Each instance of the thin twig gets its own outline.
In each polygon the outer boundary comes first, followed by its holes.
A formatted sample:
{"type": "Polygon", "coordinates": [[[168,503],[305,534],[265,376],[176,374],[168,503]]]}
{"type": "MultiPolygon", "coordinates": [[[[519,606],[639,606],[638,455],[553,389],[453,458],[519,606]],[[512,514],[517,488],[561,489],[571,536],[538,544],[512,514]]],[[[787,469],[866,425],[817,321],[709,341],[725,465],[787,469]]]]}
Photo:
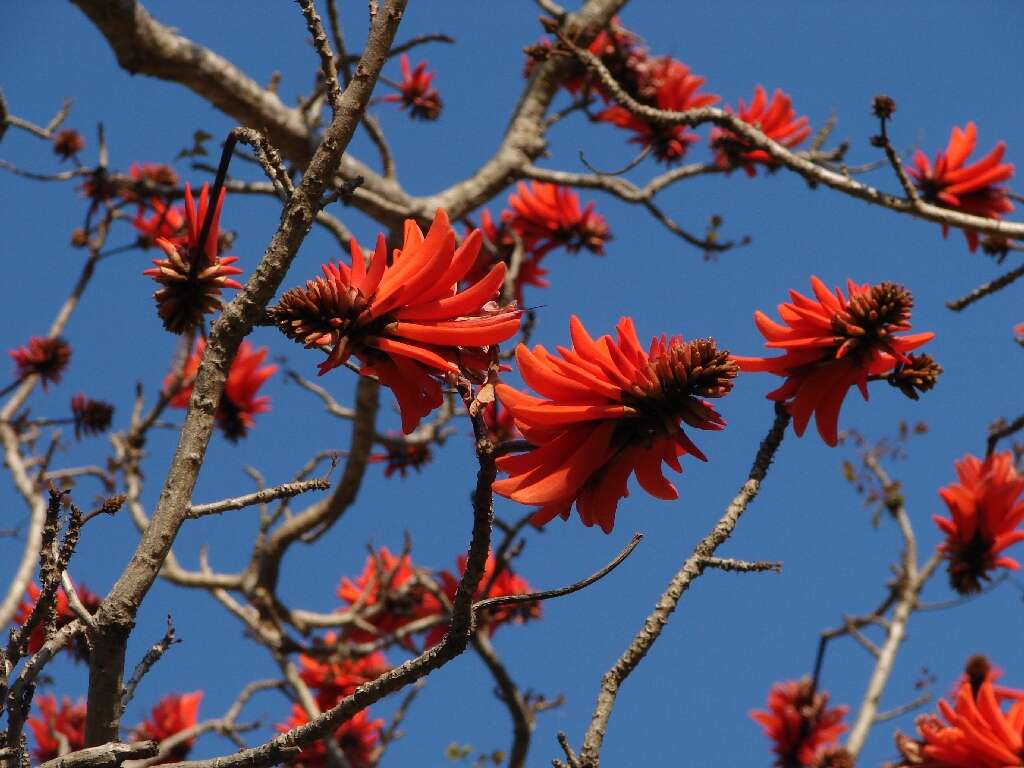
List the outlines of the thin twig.
{"type": "Polygon", "coordinates": [[[235,510],[280,499],[292,497],[315,490],[326,490],[330,488],[330,481],[326,478],[318,478],[311,480],[285,483],[280,485],[240,496],[200,505],[193,505],[189,508],[188,517],[193,518],[235,510]]]}
{"type": "Polygon", "coordinates": [[[164,635],[159,641],[149,648],[135,668],[131,676],[124,686],[120,701],[120,711],[122,716],[133,697],[136,689],[142,679],[173,645],[182,641],[175,637],[175,632],[170,614],[167,619],[167,628],[164,635]]]}
{"type": "Polygon", "coordinates": [[[1010,285],[1024,276],[1024,264],[993,280],[979,286],[959,299],[947,302],[945,306],[954,311],[961,311],[982,298],[997,292],[1010,285]]]}

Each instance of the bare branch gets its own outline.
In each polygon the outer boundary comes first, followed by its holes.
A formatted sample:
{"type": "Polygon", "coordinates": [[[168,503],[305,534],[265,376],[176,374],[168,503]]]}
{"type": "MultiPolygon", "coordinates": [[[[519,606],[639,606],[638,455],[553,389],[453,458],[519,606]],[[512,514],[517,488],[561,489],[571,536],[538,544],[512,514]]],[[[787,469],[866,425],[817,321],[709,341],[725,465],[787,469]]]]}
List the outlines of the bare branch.
{"type": "Polygon", "coordinates": [[[227,511],[235,510],[284,498],[289,498],[312,491],[330,489],[330,482],[325,477],[311,480],[285,483],[280,485],[240,496],[206,504],[190,506],[187,515],[191,519],[213,514],[221,514],[227,511]]]}
{"type": "Polygon", "coordinates": [[[954,311],[961,311],[982,298],[997,292],[1008,286],[1024,276],[1024,265],[1021,265],[999,277],[976,288],[969,293],[958,299],[946,303],[947,307],[954,311]]]}
{"type": "Polygon", "coordinates": [[[743,572],[757,572],[770,571],[778,573],[782,573],[782,563],[775,561],[745,561],[733,559],[712,557],[703,558],[702,564],[707,567],[715,568],[726,571],[743,572]]]}
{"type": "Polygon", "coordinates": [[[134,743],[114,742],[77,751],[48,761],[41,764],[40,768],[115,768],[130,759],[148,758],[157,754],[157,744],[154,740],[134,743]]]}
{"type": "Polygon", "coordinates": [[[162,639],[149,648],[136,667],[130,678],[125,684],[122,691],[120,702],[120,715],[122,716],[133,697],[136,689],[142,679],[173,645],[182,641],[175,637],[175,632],[170,615],[167,615],[167,628],[162,639]]]}

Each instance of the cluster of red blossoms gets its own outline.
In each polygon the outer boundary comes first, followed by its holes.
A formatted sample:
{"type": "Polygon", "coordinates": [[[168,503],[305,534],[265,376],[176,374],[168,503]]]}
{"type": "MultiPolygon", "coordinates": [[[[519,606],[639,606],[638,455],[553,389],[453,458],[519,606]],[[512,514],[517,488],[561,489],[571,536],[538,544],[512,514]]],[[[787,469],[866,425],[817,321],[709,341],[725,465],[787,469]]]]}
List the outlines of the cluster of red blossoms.
{"type": "Polygon", "coordinates": [[[381,78],[386,83],[397,90],[397,93],[381,97],[376,101],[399,104],[401,109],[407,109],[410,118],[428,121],[436,120],[440,115],[443,105],[438,91],[430,85],[435,74],[426,71],[427,62],[420,62],[414,69],[410,69],[409,58],[402,54],[400,61],[402,80],[397,83],[381,78]]]}
{"type": "Polygon", "coordinates": [[[543,258],[554,249],[561,248],[573,254],[585,249],[597,255],[603,255],[605,245],[611,238],[605,218],[595,211],[593,201],[580,208],[579,196],[568,187],[542,182],[532,182],[529,186],[522,182],[508,199],[508,208],[501,212],[496,223],[487,209],[482,212],[481,229],[487,241],[467,279],[473,282],[500,262],[510,267],[516,248],[522,248],[522,257],[519,262],[514,284],[515,300],[522,304],[524,286],[547,287],[546,270],[541,265],[543,258]]]}
{"type": "Polygon", "coordinates": [[[923,715],[916,720],[918,739],[896,732],[895,740],[902,759],[895,768],[918,766],[922,768],[1010,768],[1024,765],[1024,692],[995,685],[997,674],[983,657],[973,657],[968,663],[967,674],[962,678],[954,695],[952,706],[944,698],[938,702],[939,715],[923,715]]]}
{"type": "Polygon", "coordinates": [[[848,753],[837,745],[837,738],[848,729],[842,721],[847,712],[847,706],[828,708],[829,695],[815,689],[810,679],[806,678],[797,681],[789,681],[775,684],[769,693],[766,710],[752,711],[749,716],[763,727],[765,735],[771,740],[777,768],[851,768],[853,763],[848,753]]]}
{"type": "Polygon", "coordinates": [[[354,240],[351,245],[351,267],[340,262],[323,264],[323,275],[285,293],[269,313],[284,335],[311,348],[320,349],[328,355],[318,368],[321,375],[344,364],[353,356],[361,361],[360,374],[374,375],[395,393],[401,411],[403,432],[408,434],[443,400],[441,381],[446,374],[461,374],[481,383],[496,359],[497,344],[512,337],[520,327],[520,312],[513,306],[499,307],[494,300],[504,281],[506,265],[496,263],[484,277],[459,291],[459,286],[476,263],[482,242],[479,230],[472,231],[459,246],[445,211],[439,209],[425,238],[415,221],[406,221],[402,248],[394,250],[390,257],[382,234],[368,263],[362,249],[354,240]]]}
{"type": "Polygon", "coordinates": [[[31,337],[27,345],[13,349],[9,353],[16,366],[16,378],[20,381],[32,375],[39,375],[44,391],[49,383],[58,383],[70,360],[72,351],[70,345],[61,337],[31,337]]]}
{"type": "Polygon", "coordinates": [[[939,494],[949,509],[950,517],[934,516],[933,520],[947,537],[939,548],[947,560],[951,586],[958,592],[965,595],[977,592],[996,568],[1020,570],[1019,562],[1001,553],[1013,544],[1024,541],[1024,530],[1020,527],[1024,519],[1024,501],[1020,497],[1024,487],[1024,478],[1015,470],[1013,454],[1008,451],[987,456],[983,461],[969,454],[955,464],[959,482],[940,489],[939,494]]]}
{"type": "MultiPolygon", "coordinates": [[[[254,425],[254,415],[270,411],[270,397],[258,395],[260,388],[277,370],[277,365],[262,365],[268,353],[267,347],[255,348],[247,341],[242,341],[229,370],[219,405],[215,413],[215,421],[228,441],[235,442],[244,437],[254,425]]],[[[183,368],[181,385],[169,402],[172,407],[187,408],[191,398],[195,377],[199,369],[205,349],[205,339],[199,339],[183,368]]],[[[174,384],[177,378],[172,372],[165,378],[164,386],[168,391],[174,384]]]]}
{"type": "MultiPolygon", "coordinates": [[[[26,590],[26,598],[20,602],[13,620],[15,624],[24,625],[31,615],[41,594],[40,588],[34,583],[29,583],[26,590]]],[[[62,588],[58,588],[56,595],[56,618],[55,629],[59,630],[77,618],[71,608],[66,594],[62,588]]],[[[82,585],[76,585],[75,590],[82,604],[89,613],[95,613],[101,602],[101,598],[82,585]]],[[[27,650],[29,654],[34,654],[41,649],[46,639],[44,622],[40,621],[34,628],[28,639],[27,650]]],[[[76,662],[86,661],[89,657],[89,648],[84,636],[79,633],[75,642],[65,647],[76,662]]]]}
{"type": "MultiPolygon", "coordinates": [[[[84,700],[73,703],[65,695],[59,705],[54,695],[42,695],[35,698],[38,714],[28,718],[27,723],[34,736],[36,744],[32,755],[41,763],[84,748],[86,705],[84,700]]],[[[202,690],[187,694],[170,694],[159,701],[145,720],[132,730],[131,740],[151,740],[162,742],[195,726],[198,719],[198,707],[203,695],[202,690]]],[[[187,756],[194,742],[194,738],[187,738],[179,742],[155,764],[178,762],[187,756]]]]}

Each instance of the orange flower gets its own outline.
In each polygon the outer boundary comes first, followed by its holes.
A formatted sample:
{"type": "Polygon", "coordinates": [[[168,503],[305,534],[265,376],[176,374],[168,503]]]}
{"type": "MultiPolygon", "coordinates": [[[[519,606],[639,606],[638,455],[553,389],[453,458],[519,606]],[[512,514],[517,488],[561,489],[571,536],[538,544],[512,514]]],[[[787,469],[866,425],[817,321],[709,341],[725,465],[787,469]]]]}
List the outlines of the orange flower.
{"type": "MultiPolygon", "coordinates": [[[[178,176],[171,166],[161,163],[131,163],[128,174],[134,182],[173,187],[178,184],[178,176]]],[[[134,199],[127,196],[124,199],[134,199]]]]}
{"type": "MultiPolygon", "coordinates": [[[[740,98],[736,115],[745,122],[759,129],[770,138],[788,148],[793,148],[807,139],[810,133],[807,116],[797,117],[789,96],[777,88],[769,103],[764,86],[758,85],[749,107],[740,98]]],[[[719,167],[730,170],[741,166],[749,177],[756,176],[756,164],[760,163],[772,168],[776,165],[765,151],[751,148],[743,139],[727,130],[716,128],[711,131],[711,146],[716,152],[715,161],[719,167]]],[[[731,107],[726,107],[726,111],[732,112],[731,107]]]]}
{"type": "Polygon", "coordinates": [[[188,236],[186,229],[185,209],[179,206],[170,206],[153,197],[150,202],[153,213],[147,217],[145,206],[140,206],[132,223],[138,234],[138,243],[140,247],[147,249],[155,244],[158,238],[168,241],[180,248],[188,247],[188,236]]]}
{"type": "MultiPolygon", "coordinates": [[[[1000,140],[990,153],[972,165],[965,165],[967,158],[975,150],[977,129],[973,122],[968,122],[964,131],[953,126],[946,151],[937,153],[934,167],[921,149],[916,152],[908,169],[925,201],[981,217],[998,219],[1015,208],[1007,195],[1008,189],[996,185],[1011,178],[1014,172],[1013,164],[1001,163],[1005,150],[1005,143],[1000,140]]],[[[974,253],[979,241],[977,231],[965,230],[969,250],[974,253]]],[[[943,224],[943,236],[948,235],[948,226],[943,224]]]]}
{"type": "MultiPolygon", "coordinates": [[[[640,98],[659,110],[683,111],[715,104],[720,98],[716,95],[696,92],[705,83],[704,78],[692,74],[686,65],[669,57],[664,57],[651,64],[640,98]]],[[[633,114],[620,105],[614,105],[597,114],[596,119],[636,133],[630,142],[644,146],[650,146],[656,159],[670,163],[681,160],[689,144],[698,140],[685,125],[668,125],[649,122],[633,114]]]]}
{"type": "Polygon", "coordinates": [[[241,289],[241,285],[230,276],[241,274],[240,268],[230,266],[239,259],[232,256],[218,257],[219,221],[225,190],[221,190],[215,205],[211,226],[201,252],[199,239],[208,208],[208,185],[203,185],[197,212],[190,186],[185,184],[185,212],[187,228],[185,243],[180,245],[165,238],[157,238],[154,244],[164,252],[164,258],[153,260],[154,267],[143,272],[162,286],[154,295],[160,317],[165,328],[172,333],[181,334],[200,324],[204,315],[219,310],[221,306],[220,295],[224,288],[241,289]]]}
{"type": "Polygon", "coordinates": [[[336,633],[328,632],[318,644],[323,650],[324,656],[299,655],[300,677],[308,686],[316,691],[316,700],[322,711],[331,708],[361,685],[372,681],[392,668],[380,650],[359,658],[337,658],[331,655],[329,649],[337,643],[338,639],[336,633]]]}
{"type": "MultiPolygon", "coordinates": [[[[20,602],[13,620],[14,624],[23,625],[27,622],[33,611],[41,593],[40,588],[34,583],[30,582],[26,589],[27,597],[20,602]]],[[[56,620],[55,629],[60,629],[74,621],[77,617],[70,607],[64,588],[58,588],[56,595],[56,620]]],[[[78,635],[74,643],[65,647],[75,662],[87,661],[89,657],[88,643],[83,635],[78,635]]],[[[89,613],[95,613],[101,602],[101,598],[79,583],[75,589],[83,605],[89,613]]],[[[29,654],[34,654],[41,649],[45,641],[45,629],[42,621],[39,621],[29,636],[27,649],[29,654]]]]}
{"type": "Polygon", "coordinates": [[[677,499],[676,487],[662,475],[662,462],[680,472],[679,457],[687,453],[707,460],[682,429],[680,422],[699,429],[720,430],[726,423],[703,397],[721,397],[729,392],[738,367],[708,339],[684,342],[680,336],[653,338],[648,352],[641,349],[631,318],[622,318],[617,325],[618,341],[606,335],[594,341],[575,315],[570,318],[571,349],[559,347],[557,357],[538,345],[532,352],[520,344],[515,353],[524,382],[543,397],[534,397],[500,383],[496,394],[511,413],[519,430],[536,448],[526,453],[499,457],[496,465],[510,476],[493,484],[494,492],[519,502],[540,506],[531,521],[542,526],[559,514],[566,520],[574,503],[584,525],[598,524],[606,533],[612,531],[618,500],[628,495],[627,480],[633,473],[643,490],[660,499],[677,499]]]}
{"type": "MultiPolygon", "coordinates": [[[[410,555],[394,556],[387,547],[383,547],[368,557],[362,574],[353,581],[346,577],[341,579],[337,592],[338,597],[350,605],[362,605],[364,620],[375,628],[376,633],[356,628],[349,633],[349,637],[356,642],[372,641],[381,635],[387,635],[416,620],[440,613],[441,607],[438,601],[419,581],[419,570],[412,565],[410,555]]],[[[412,642],[407,637],[403,645],[412,648],[412,642]]]]}
{"type": "Polygon", "coordinates": [[[502,406],[498,401],[494,400],[483,408],[481,413],[484,424],[487,430],[488,438],[495,446],[506,441],[523,438],[516,425],[514,418],[508,408],[502,406]]]}
{"type": "MultiPolygon", "coordinates": [[[[476,262],[463,279],[464,284],[473,284],[481,279],[499,262],[509,269],[516,246],[516,241],[505,218],[512,215],[510,211],[503,211],[501,223],[497,225],[486,208],[481,214],[481,231],[485,241],[479,252],[476,262]]],[[[515,304],[522,306],[524,299],[524,287],[528,285],[541,288],[549,287],[549,282],[545,278],[547,271],[540,266],[540,258],[534,253],[524,249],[513,288],[515,304]]]]}
{"type": "Polygon", "coordinates": [[[408,109],[410,118],[432,121],[438,118],[442,109],[442,102],[437,90],[430,87],[434,74],[426,72],[427,62],[420,62],[413,71],[410,67],[408,57],[404,54],[399,58],[402,72],[402,80],[396,83],[380,78],[389,85],[397,89],[399,93],[379,97],[378,102],[400,103],[402,108],[408,109]]]}
{"type": "Polygon", "coordinates": [[[409,469],[414,469],[418,474],[425,465],[432,461],[432,453],[428,442],[406,442],[402,438],[388,433],[389,440],[385,445],[387,452],[382,454],[373,454],[368,458],[371,463],[385,462],[384,476],[390,479],[396,472],[404,479],[409,469]]]}
{"type": "Polygon", "coordinates": [[[932,332],[896,337],[895,332],[908,330],[913,298],[903,286],[885,282],[872,286],[848,281],[848,299],[838,287],[833,294],[817,277],[811,277],[815,299],[808,298],[794,290],[789,291],[792,303],[779,304],[778,310],[785,325],[779,325],[759,310],[754,314],[755,324],[766,339],[766,347],[784,350],[784,356],[769,358],[733,357],[743,371],[765,371],[786,377],[784,384],[767,395],[769,399],[785,403],[792,415],[796,435],[802,436],[813,413],[821,437],[830,447],[837,443],[839,411],[849,387],[856,385],[868,400],[867,382],[912,361],[906,354],[933,338],[932,332]]]}
{"type": "Polygon", "coordinates": [[[67,696],[62,697],[59,709],[54,695],[42,695],[35,698],[35,702],[40,714],[36,717],[28,717],[27,722],[34,735],[36,744],[33,754],[38,763],[42,763],[64,754],[84,748],[86,709],[86,703],[83,698],[73,704],[67,696]]]}
{"type": "Polygon", "coordinates": [[[776,757],[774,764],[780,768],[796,768],[816,766],[826,751],[835,746],[838,737],[848,729],[841,721],[847,712],[847,707],[843,706],[828,709],[829,694],[814,690],[809,678],[796,681],[788,681],[773,685],[767,700],[768,709],[764,711],[752,711],[749,716],[763,727],[765,735],[773,742],[772,750],[776,757]]]}
{"type": "Polygon", "coordinates": [[[982,684],[987,681],[992,685],[993,692],[999,701],[1010,700],[1024,700],[1024,690],[1004,686],[997,683],[1003,674],[1003,670],[992,665],[988,658],[980,654],[969,657],[965,665],[965,670],[951,690],[950,696],[955,699],[960,688],[964,685],[968,685],[976,696],[982,684]]]}
{"type": "MultiPolygon", "coordinates": [[[[162,698],[153,708],[149,716],[132,732],[132,738],[137,741],[150,740],[161,742],[196,725],[198,721],[198,709],[204,693],[200,690],[191,693],[183,694],[170,694],[162,698]]],[[[175,746],[166,757],[157,764],[176,762],[186,759],[196,739],[191,738],[175,746]]]]}
{"type": "MultiPolygon", "coordinates": [[[[489,598],[529,594],[535,591],[526,580],[512,571],[507,565],[496,573],[497,562],[493,554],[489,551],[485,566],[484,573],[474,596],[474,602],[489,598]]],[[[519,624],[541,617],[541,606],[538,601],[503,606],[497,606],[477,616],[477,627],[483,629],[489,637],[501,625],[511,623],[519,624]]],[[[445,570],[440,575],[442,589],[450,601],[454,600],[460,579],[465,572],[467,557],[461,554],[457,559],[457,575],[445,570]]],[[[447,625],[441,625],[432,629],[425,643],[426,647],[433,646],[442,640],[447,631],[447,625]]]]}
{"type": "Polygon", "coordinates": [[[989,679],[985,680],[975,692],[969,683],[962,684],[956,694],[954,707],[942,699],[937,704],[942,719],[932,714],[918,717],[916,724],[920,738],[916,740],[899,733],[895,734],[897,746],[904,759],[899,766],[924,766],[928,768],[1009,768],[1013,766],[1024,766],[1024,700],[1016,700],[1005,713],[989,679]]]}
{"type": "MultiPolygon", "coordinates": [[[[268,347],[255,348],[247,341],[243,341],[240,346],[229,370],[221,400],[215,415],[216,421],[226,438],[233,443],[247,435],[249,429],[254,427],[254,414],[270,412],[270,396],[257,396],[259,389],[278,370],[276,365],[261,366],[268,353],[268,347]]],[[[199,368],[205,348],[205,339],[198,339],[192,352],[183,369],[183,385],[170,401],[172,407],[187,408],[192,394],[194,380],[199,368]]],[[[168,388],[173,384],[174,375],[169,373],[164,382],[164,387],[168,388]]]]}
{"type": "Polygon", "coordinates": [[[983,460],[968,454],[955,465],[959,481],[938,490],[950,513],[949,519],[936,515],[932,518],[947,537],[939,548],[949,563],[948,570],[952,587],[962,595],[980,591],[982,581],[988,580],[990,572],[999,567],[1017,571],[1021,567],[1015,560],[1000,553],[1012,545],[1024,540],[1024,530],[1018,529],[1024,518],[1024,500],[1019,498],[1024,488],[1024,478],[1015,470],[1012,452],[1006,452],[992,455],[983,460]]]}
{"type": "Polygon", "coordinates": [[[508,198],[510,209],[502,214],[502,219],[522,240],[524,248],[538,260],[555,248],[564,246],[569,253],[578,253],[583,247],[598,255],[603,255],[605,243],[611,238],[604,217],[594,211],[594,203],[590,202],[581,211],[578,195],[569,188],[554,184],[535,181],[528,186],[521,182],[517,185],[517,191],[508,198]]]}
{"type": "MultiPolygon", "coordinates": [[[[384,723],[382,719],[370,720],[368,710],[363,709],[342,724],[333,734],[350,768],[370,768],[373,764],[384,723]]],[[[286,764],[311,768],[324,768],[327,764],[327,756],[322,740],[317,740],[286,760],[286,764]]],[[[300,705],[294,704],[289,720],[276,726],[278,732],[283,733],[309,723],[309,718],[300,705]]]]}
{"type": "Polygon", "coordinates": [[[474,229],[457,249],[454,232],[444,211],[439,209],[425,239],[415,221],[406,220],[403,247],[395,250],[390,265],[383,235],[379,236],[373,257],[368,266],[357,242],[351,242],[352,266],[334,262],[323,265],[324,276],[306,282],[306,286],[287,291],[269,312],[280,329],[291,339],[329,353],[319,367],[320,375],[345,363],[352,354],[364,363],[359,373],[375,376],[395,393],[401,411],[403,431],[408,435],[443,399],[439,380],[444,374],[465,372],[481,381],[495,353],[495,345],[512,337],[518,331],[520,314],[513,306],[500,308],[492,301],[503,283],[506,265],[498,263],[482,279],[460,292],[457,285],[475,264],[482,243],[479,231],[474,229]]]}
{"type": "Polygon", "coordinates": [[[49,382],[58,383],[70,360],[72,350],[70,346],[62,337],[37,337],[33,336],[26,346],[10,350],[9,354],[14,361],[17,368],[16,378],[20,381],[33,374],[39,375],[45,392],[49,382]]]}

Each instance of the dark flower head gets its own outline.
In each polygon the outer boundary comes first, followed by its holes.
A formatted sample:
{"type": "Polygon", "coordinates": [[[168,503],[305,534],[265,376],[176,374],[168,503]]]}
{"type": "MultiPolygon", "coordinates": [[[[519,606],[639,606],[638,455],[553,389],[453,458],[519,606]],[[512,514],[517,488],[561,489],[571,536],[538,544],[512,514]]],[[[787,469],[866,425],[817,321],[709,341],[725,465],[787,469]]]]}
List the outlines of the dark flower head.
{"type": "Polygon", "coordinates": [[[934,387],[943,370],[930,355],[909,353],[907,357],[909,362],[897,364],[896,368],[888,375],[887,380],[889,384],[897,388],[905,395],[914,400],[920,399],[918,392],[927,392],[934,387]]]}
{"type": "Polygon", "coordinates": [[[189,184],[185,188],[185,213],[187,229],[184,245],[162,238],[157,238],[154,243],[164,252],[164,258],[153,259],[154,267],[143,272],[161,285],[154,295],[160,317],[165,328],[172,333],[181,334],[201,324],[204,316],[221,308],[220,294],[224,288],[242,288],[241,284],[231,278],[242,271],[233,265],[237,257],[218,257],[219,223],[220,213],[224,198],[223,189],[214,205],[212,223],[205,243],[200,244],[199,239],[208,208],[208,186],[203,184],[197,211],[189,184]]]}
{"type": "Polygon", "coordinates": [[[686,453],[707,460],[685,432],[681,424],[705,430],[722,430],[726,423],[704,397],[722,397],[730,391],[738,368],[711,338],[686,342],[680,337],[655,337],[646,351],[640,345],[631,318],[622,318],[617,326],[617,341],[608,336],[592,339],[576,316],[570,317],[571,348],[557,347],[557,357],[538,345],[532,352],[524,345],[517,346],[516,359],[524,382],[542,397],[535,397],[500,383],[496,392],[526,440],[537,447],[526,453],[499,457],[496,465],[510,476],[493,484],[494,492],[521,503],[540,506],[531,521],[542,526],[558,515],[567,520],[574,503],[584,525],[598,524],[606,532],[612,531],[618,500],[628,495],[627,480],[634,474],[642,489],[659,499],[677,499],[678,491],[662,474],[663,462],[679,473],[679,458],[686,453]]]}
{"type": "Polygon", "coordinates": [[[1024,500],[1019,499],[1024,489],[1024,478],[1015,470],[1012,453],[1008,451],[991,455],[982,460],[968,454],[955,465],[959,482],[940,489],[939,493],[949,510],[950,518],[933,515],[934,521],[947,537],[938,549],[947,560],[951,586],[962,595],[979,592],[983,582],[989,580],[991,572],[999,568],[1019,570],[1020,564],[1001,552],[1024,539],[1024,530],[1019,529],[1024,517],[1024,500]]]}
{"type": "MultiPolygon", "coordinates": [[[[988,155],[971,165],[966,165],[967,158],[975,150],[977,131],[974,122],[968,122],[965,130],[953,127],[946,151],[937,154],[933,166],[923,151],[918,150],[907,170],[917,186],[922,198],[928,202],[982,217],[998,219],[1014,209],[1005,187],[998,185],[1013,177],[1014,165],[1002,162],[1005,151],[1005,143],[1000,141],[988,155]]],[[[979,242],[977,231],[965,230],[970,252],[975,251],[979,242]]],[[[948,226],[943,225],[943,236],[948,235],[948,226]]]]}
{"type": "Polygon", "coordinates": [[[10,355],[16,364],[18,381],[33,375],[39,375],[45,392],[49,383],[58,383],[70,360],[72,350],[69,344],[61,337],[31,337],[27,345],[10,351],[10,355]]]}
{"type": "Polygon", "coordinates": [[[77,131],[70,129],[65,129],[58,132],[53,139],[53,149],[54,153],[63,160],[72,158],[83,150],[85,146],[85,140],[77,131]]]}
{"type": "Polygon", "coordinates": [[[113,415],[114,406],[106,402],[92,399],[80,393],[73,396],[71,403],[71,407],[74,424],[76,439],[80,439],[81,435],[91,436],[103,433],[110,427],[113,415]]]}
{"type": "Polygon", "coordinates": [[[432,456],[429,443],[422,441],[407,441],[399,436],[389,436],[390,440],[386,444],[387,453],[371,455],[369,460],[374,463],[381,462],[385,463],[384,476],[388,479],[397,473],[404,479],[410,469],[415,470],[418,474],[426,464],[430,463],[432,456]]]}

